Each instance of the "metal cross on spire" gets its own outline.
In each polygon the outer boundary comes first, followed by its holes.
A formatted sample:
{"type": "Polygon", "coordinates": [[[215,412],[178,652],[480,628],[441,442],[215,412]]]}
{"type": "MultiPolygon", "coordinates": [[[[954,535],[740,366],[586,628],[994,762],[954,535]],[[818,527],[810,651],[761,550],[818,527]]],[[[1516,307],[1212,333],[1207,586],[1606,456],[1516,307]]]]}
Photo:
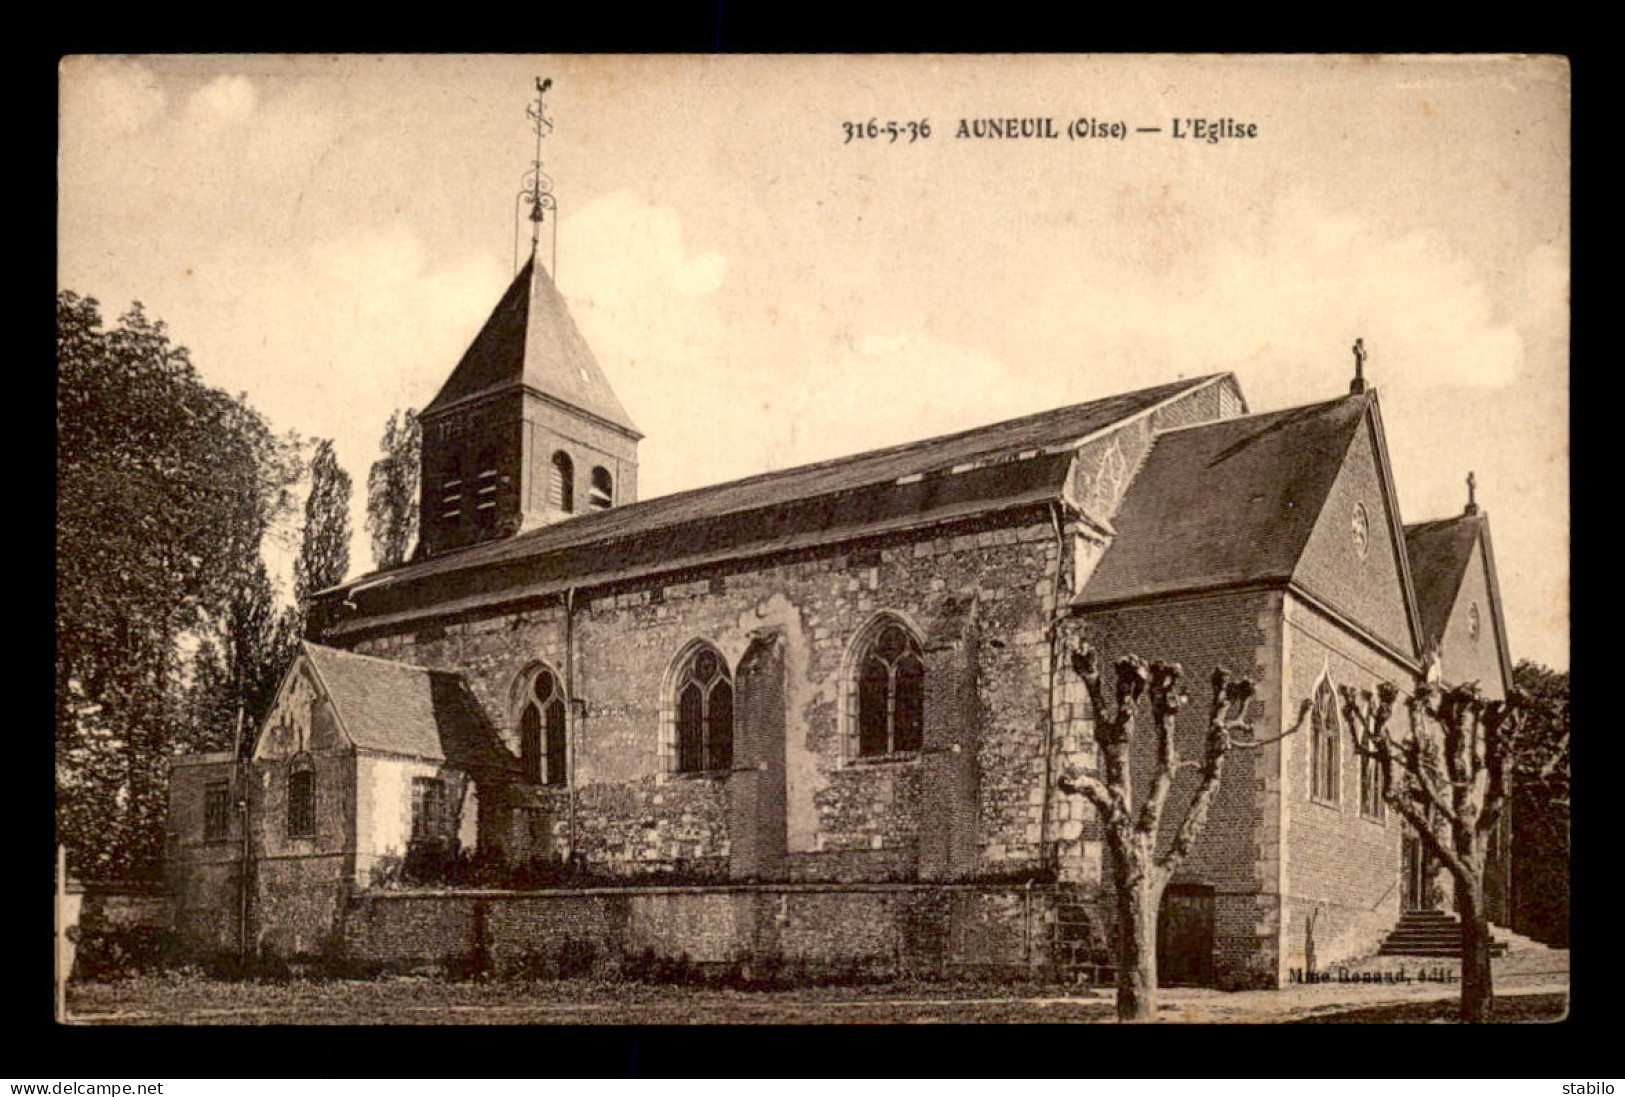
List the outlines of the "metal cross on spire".
{"type": "MultiPolygon", "coordinates": [[[[529,205],[528,219],[531,223],[531,259],[535,259],[538,252],[540,227],[544,220],[546,211],[558,209],[552,192],[553,180],[544,170],[542,159],[542,140],[553,130],[553,124],[546,111],[545,95],[552,85],[551,78],[543,79],[538,77],[535,81],[536,99],[526,107],[526,115],[531,120],[536,139],[534,159],[530,168],[524,175],[521,188],[516,200],[515,266],[517,270],[517,206],[520,201],[529,205]]],[[[556,258],[557,226],[555,217],[553,227],[553,252],[552,272],[556,278],[556,258]]]]}
{"type": "Polygon", "coordinates": [[[1363,373],[1363,365],[1366,358],[1366,352],[1363,346],[1363,338],[1357,338],[1352,347],[1356,366],[1354,379],[1350,382],[1350,394],[1360,394],[1366,392],[1366,383],[1363,373]]]}
{"type": "Polygon", "coordinates": [[[1466,477],[1466,482],[1468,490],[1468,501],[1464,513],[1468,515],[1476,515],[1479,509],[1476,503],[1476,477],[1470,470],[1466,477]]]}

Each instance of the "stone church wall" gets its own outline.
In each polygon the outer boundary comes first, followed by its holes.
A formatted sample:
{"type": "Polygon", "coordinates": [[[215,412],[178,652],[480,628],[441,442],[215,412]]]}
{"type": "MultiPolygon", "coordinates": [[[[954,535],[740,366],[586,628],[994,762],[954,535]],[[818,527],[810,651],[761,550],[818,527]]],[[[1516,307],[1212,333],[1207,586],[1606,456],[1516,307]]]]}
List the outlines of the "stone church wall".
{"type": "Polygon", "coordinates": [[[1035,508],[1012,518],[986,520],[716,568],[577,594],[572,618],[574,668],[565,653],[565,615],[559,603],[440,623],[408,633],[369,637],[354,646],[364,653],[462,673],[509,745],[517,754],[515,681],[537,659],[575,680],[573,694],[585,704],[573,717],[575,810],[553,808],[532,852],[563,852],[572,828],[578,853],[593,867],[610,871],[719,870],[729,859],[727,775],[675,774],[669,677],[684,646],[701,639],[715,646],[734,670],[755,636],[774,631],[783,637],[786,672],[786,870],[795,879],[912,879],[918,871],[922,778],[929,765],[919,756],[874,761],[852,759],[847,671],[852,641],[879,613],[894,613],[911,626],[930,651],[933,632],[949,612],[973,617],[973,657],[959,665],[978,682],[977,733],[971,746],[979,763],[974,838],[982,866],[996,870],[1036,862],[1035,810],[1028,793],[1041,779],[1048,650],[1044,627],[1052,606],[1057,544],[1047,511],[1035,508]]]}
{"type": "Polygon", "coordinates": [[[1049,966],[1054,893],[1047,888],[865,884],[789,884],[698,888],[629,888],[539,892],[371,892],[355,896],[346,914],[345,953],[354,960],[400,968],[445,966],[479,954],[499,973],[524,958],[589,945],[600,959],[652,953],[702,964],[773,960],[817,968],[859,964],[926,975],[1047,970],[1049,966]]]}

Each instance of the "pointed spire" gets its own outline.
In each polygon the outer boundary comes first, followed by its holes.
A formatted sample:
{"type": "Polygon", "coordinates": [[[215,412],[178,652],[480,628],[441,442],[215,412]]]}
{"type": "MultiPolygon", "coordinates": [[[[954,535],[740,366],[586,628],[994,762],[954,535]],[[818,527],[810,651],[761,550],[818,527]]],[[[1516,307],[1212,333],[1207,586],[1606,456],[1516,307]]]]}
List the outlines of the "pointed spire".
{"type": "Polygon", "coordinates": [[[1468,490],[1468,500],[1464,511],[1465,515],[1471,516],[1479,514],[1479,508],[1476,502],[1476,478],[1473,472],[1469,471],[1466,478],[1466,482],[1468,490]]]}
{"type": "Polygon", "coordinates": [[[1357,338],[1354,343],[1352,349],[1355,359],[1355,375],[1350,384],[1349,390],[1351,394],[1362,394],[1366,391],[1367,387],[1363,372],[1363,367],[1366,356],[1366,352],[1363,346],[1363,338],[1357,338]]]}

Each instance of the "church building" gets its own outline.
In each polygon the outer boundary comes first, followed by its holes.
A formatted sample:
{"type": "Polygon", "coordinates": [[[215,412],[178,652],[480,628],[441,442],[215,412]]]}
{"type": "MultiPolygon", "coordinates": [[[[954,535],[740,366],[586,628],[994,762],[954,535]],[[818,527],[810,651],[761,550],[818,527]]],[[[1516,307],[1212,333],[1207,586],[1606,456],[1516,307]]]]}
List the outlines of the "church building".
{"type": "MultiPolygon", "coordinates": [[[[420,542],[411,560],[319,594],[310,629],[243,766],[224,754],[175,760],[170,831],[170,886],[175,926],[199,946],[419,959],[477,948],[513,955],[564,934],[606,950],[649,948],[694,959],[887,957],[904,967],[1011,966],[1063,973],[1100,961],[1111,917],[1102,837],[1086,801],[1057,790],[1062,771],[1095,766],[1088,695],[1063,658],[1067,637],[1084,636],[1110,660],[1130,653],[1183,665],[1195,697],[1216,665],[1258,683],[1251,713],[1259,739],[1276,737],[1312,701],[1308,730],[1231,758],[1202,836],[1169,887],[1164,910],[1164,978],[1226,986],[1280,986],[1312,949],[1321,966],[1373,953],[1405,912],[1439,902],[1429,869],[1339,725],[1337,687],[1409,686],[1435,651],[1446,676],[1503,696],[1511,669],[1486,515],[1470,502],[1463,515],[1406,526],[1397,507],[1378,396],[1363,379],[1308,406],[1254,411],[1232,373],[1186,378],[966,431],[639,501],[638,431],[577,328],[546,269],[531,259],[423,413],[420,542]],[[564,886],[491,890],[403,886],[401,868],[424,850],[556,868],[564,886]]],[[[1180,714],[1182,754],[1200,757],[1204,704],[1180,714]]],[[[1197,782],[1184,771],[1166,815],[1177,822],[1197,782]]]]}

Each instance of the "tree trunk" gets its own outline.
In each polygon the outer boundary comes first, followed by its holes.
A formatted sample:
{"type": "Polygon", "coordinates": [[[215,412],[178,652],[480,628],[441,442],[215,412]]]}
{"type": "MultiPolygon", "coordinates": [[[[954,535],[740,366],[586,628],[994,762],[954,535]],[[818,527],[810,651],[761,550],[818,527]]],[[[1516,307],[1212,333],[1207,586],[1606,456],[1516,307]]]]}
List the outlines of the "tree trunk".
{"type": "Polygon", "coordinates": [[[1117,883],[1117,1015],[1120,1022],[1151,1022],[1157,1017],[1157,928],[1158,894],[1154,871],[1148,867],[1137,872],[1121,871],[1117,883]]]}
{"type": "Polygon", "coordinates": [[[1493,996],[1490,938],[1481,875],[1477,873],[1471,881],[1456,880],[1457,909],[1461,920],[1461,940],[1462,990],[1460,1002],[1460,1019],[1462,1023],[1488,1023],[1491,1019],[1493,996]]]}

